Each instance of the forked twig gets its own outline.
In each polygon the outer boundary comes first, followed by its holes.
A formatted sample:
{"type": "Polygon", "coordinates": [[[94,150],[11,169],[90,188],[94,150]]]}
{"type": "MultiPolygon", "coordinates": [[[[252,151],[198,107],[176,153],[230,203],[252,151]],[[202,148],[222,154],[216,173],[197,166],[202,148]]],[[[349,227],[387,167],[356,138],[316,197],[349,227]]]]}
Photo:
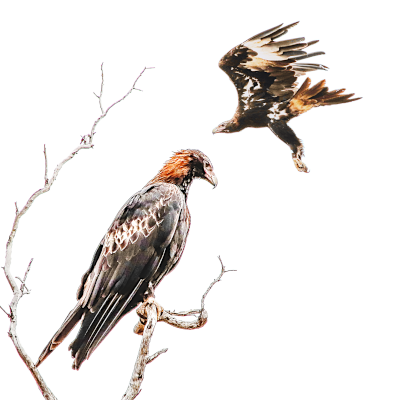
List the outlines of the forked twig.
{"type": "MultiPolygon", "coordinates": [[[[169,349],[163,349],[148,357],[150,343],[157,319],[156,307],[153,302],[143,303],[137,310],[137,312],[141,319],[136,325],[134,329],[135,332],[143,332],[143,336],[132,376],[128,388],[121,400],[132,400],[136,398],[140,392],[140,387],[144,378],[145,366],[163,353],[169,349]],[[143,327],[141,320],[147,316],[146,323],[143,327]]],[[[219,258],[221,265],[221,271],[218,277],[211,283],[202,297],[201,304],[202,308],[197,310],[193,310],[178,312],[172,312],[163,310],[158,320],[165,322],[175,327],[188,330],[199,329],[207,323],[208,318],[208,314],[204,307],[205,299],[208,294],[214,285],[221,280],[222,276],[226,273],[235,270],[226,270],[220,256],[219,258]],[[195,321],[185,321],[176,319],[174,316],[187,316],[199,314],[195,321]]]]}

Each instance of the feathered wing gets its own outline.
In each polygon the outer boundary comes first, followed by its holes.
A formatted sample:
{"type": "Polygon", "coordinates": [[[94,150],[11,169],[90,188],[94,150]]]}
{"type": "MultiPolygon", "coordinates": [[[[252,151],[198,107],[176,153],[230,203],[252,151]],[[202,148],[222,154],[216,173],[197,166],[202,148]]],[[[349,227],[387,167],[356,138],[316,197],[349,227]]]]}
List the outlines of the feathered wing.
{"type": "MultiPolygon", "coordinates": [[[[281,102],[290,99],[295,95],[298,78],[308,72],[318,70],[324,70],[328,68],[320,64],[301,63],[297,61],[326,53],[322,52],[307,53],[303,50],[319,41],[304,42],[305,38],[299,38],[281,41],[275,41],[297,23],[283,27],[280,25],[256,35],[229,51],[219,62],[219,66],[230,78],[236,87],[238,95],[238,107],[236,111],[236,117],[245,115],[261,109],[268,110],[274,102],[281,102]]],[[[319,105],[327,105],[327,103],[319,105]]]]}
{"type": "Polygon", "coordinates": [[[38,360],[37,366],[58,346],[83,316],[82,325],[76,338],[69,347],[74,358],[73,368],[78,369],[111,330],[123,315],[130,311],[142,301],[150,283],[157,285],[178,260],[177,254],[185,241],[189,226],[180,226],[179,231],[178,245],[171,245],[182,213],[186,213],[186,205],[184,195],[174,184],[152,184],[130,198],[118,214],[96,251],[91,266],[82,279],[82,284],[78,291],[78,303],[45,348],[38,360]]]}

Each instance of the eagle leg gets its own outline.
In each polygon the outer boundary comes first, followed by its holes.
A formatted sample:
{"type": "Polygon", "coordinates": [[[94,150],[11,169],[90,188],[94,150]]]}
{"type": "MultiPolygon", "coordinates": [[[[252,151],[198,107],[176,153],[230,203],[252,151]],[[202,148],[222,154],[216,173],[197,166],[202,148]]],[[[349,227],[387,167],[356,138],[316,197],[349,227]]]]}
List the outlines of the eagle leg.
{"type": "Polygon", "coordinates": [[[303,145],[292,129],[289,127],[285,121],[278,121],[274,122],[271,122],[268,126],[275,135],[285,143],[289,146],[293,153],[292,156],[294,164],[298,171],[307,173],[309,171],[306,165],[301,159],[304,154],[304,149],[303,145]]]}
{"type": "Polygon", "coordinates": [[[135,325],[134,329],[134,333],[138,334],[139,335],[143,335],[144,330],[147,320],[147,313],[146,309],[148,304],[153,304],[156,306],[157,314],[157,320],[159,320],[161,315],[164,310],[162,306],[156,302],[154,296],[150,296],[137,308],[136,312],[140,318],[139,322],[135,325]]]}

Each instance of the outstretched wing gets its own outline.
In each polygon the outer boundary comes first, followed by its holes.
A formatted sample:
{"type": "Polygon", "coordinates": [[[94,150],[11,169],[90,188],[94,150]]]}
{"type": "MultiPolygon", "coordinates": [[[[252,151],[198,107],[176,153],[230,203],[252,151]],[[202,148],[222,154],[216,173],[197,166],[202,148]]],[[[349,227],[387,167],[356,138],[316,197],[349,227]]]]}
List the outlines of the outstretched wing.
{"type": "Polygon", "coordinates": [[[304,42],[304,38],[299,38],[282,41],[274,41],[285,33],[299,22],[283,27],[280,25],[256,35],[229,51],[219,62],[220,67],[230,78],[237,89],[239,102],[237,112],[241,113],[252,109],[265,107],[268,103],[290,99],[294,95],[298,77],[310,71],[328,69],[324,66],[319,64],[305,64],[296,61],[325,53],[322,52],[307,54],[304,49],[319,41],[304,42]]]}
{"type": "MultiPolygon", "coordinates": [[[[91,266],[82,278],[82,282],[77,294],[78,303],[45,348],[38,361],[38,365],[58,346],[83,315],[82,325],[76,338],[70,346],[72,356],[75,358],[73,368],[78,369],[116,324],[121,317],[141,302],[151,283],[156,285],[178,260],[176,254],[181,249],[171,243],[177,230],[181,213],[186,211],[184,195],[174,184],[161,183],[148,186],[130,198],[117,215],[95,253],[91,266]]],[[[184,242],[189,227],[179,226],[180,240],[184,242]]]]}

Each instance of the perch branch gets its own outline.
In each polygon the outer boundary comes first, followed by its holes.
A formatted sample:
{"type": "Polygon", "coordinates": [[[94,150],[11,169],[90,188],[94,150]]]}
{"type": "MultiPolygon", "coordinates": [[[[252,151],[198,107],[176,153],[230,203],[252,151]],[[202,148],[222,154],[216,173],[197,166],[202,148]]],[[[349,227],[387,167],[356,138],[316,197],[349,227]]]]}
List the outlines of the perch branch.
{"type": "MultiPolygon", "coordinates": [[[[156,307],[153,302],[145,302],[136,310],[140,318],[133,331],[141,335],[143,331],[143,336],[134,369],[128,388],[121,400],[133,400],[140,392],[140,387],[143,381],[146,364],[150,363],[161,354],[166,352],[169,349],[163,349],[148,357],[150,343],[157,319],[157,314],[156,307]],[[145,326],[142,322],[145,317],[146,321],[145,326]]],[[[208,319],[208,314],[204,307],[205,299],[208,294],[214,285],[221,280],[222,276],[226,273],[235,270],[226,270],[220,256],[219,258],[221,265],[221,271],[218,277],[211,283],[202,297],[201,302],[201,309],[194,309],[187,311],[176,312],[163,310],[158,320],[165,322],[177,328],[191,330],[200,328],[206,324],[208,319]],[[189,316],[198,314],[198,317],[193,321],[185,321],[176,319],[175,316],[189,316]]]]}
{"type": "MultiPolygon", "coordinates": [[[[196,308],[183,311],[168,311],[163,309],[157,321],[173,326],[175,328],[186,330],[201,329],[208,321],[208,313],[205,307],[206,298],[212,289],[222,278],[227,272],[236,272],[238,269],[226,269],[224,264],[220,255],[216,256],[221,266],[221,271],[217,277],[209,284],[206,290],[201,297],[200,308],[196,308]],[[197,315],[197,318],[191,321],[183,320],[176,317],[187,317],[192,315],[197,315]]],[[[139,319],[133,330],[136,335],[141,335],[145,326],[143,322],[139,319]]],[[[143,320],[143,316],[139,314],[142,308],[140,307],[135,311],[143,320]]]]}
{"type": "Polygon", "coordinates": [[[224,274],[236,270],[226,270],[224,265],[220,256],[218,258],[220,262],[221,266],[221,271],[219,275],[209,286],[206,291],[203,295],[201,301],[201,310],[195,310],[183,311],[179,312],[163,310],[159,320],[167,323],[175,327],[182,329],[186,329],[191,330],[200,328],[206,324],[208,319],[208,314],[204,307],[206,297],[214,285],[219,282],[224,274]],[[199,315],[194,321],[185,321],[176,319],[174,316],[189,316],[192,315],[199,315]]]}
{"type": "MultiPolygon", "coordinates": [[[[94,123],[90,134],[83,136],[79,145],[65,158],[56,166],[50,179],[48,179],[47,172],[47,158],[46,147],[44,147],[45,167],[45,183],[43,187],[32,194],[23,208],[19,211],[16,201],[15,204],[15,216],[11,231],[6,246],[4,273],[12,291],[13,295],[10,305],[10,313],[8,313],[1,307],[10,320],[10,326],[8,334],[12,341],[19,355],[33,376],[44,398],[50,400],[56,400],[56,398],[46,384],[35,365],[22,346],[17,334],[17,307],[20,300],[25,293],[29,292],[26,286],[25,282],[31,266],[32,260],[29,264],[22,281],[19,277],[21,284],[20,288],[17,284],[16,279],[11,272],[12,250],[15,236],[21,219],[25,213],[29,210],[36,198],[50,190],[63,166],[79,152],[85,149],[89,149],[93,147],[92,141],[93,141],[94,130],[100,120],[105,117],[108,111],[115,105],[126,98],[133,90],[137,81],[148,68],[144,68],[140,74],[136,79],[132,87],[125,96],[111,105],[94,123]]],[[[101,96],[103,85],[103,68],[102,71],[102,77],[101,96]]]]}
{"type": "Polygon", "coordinates": [[[135,399],[140,392],[140,387],[142,383],[144,378],[144,374],[146,366],[149,349],[150,342],[157,322],[157,313],[156,306],[149,302],[146,308],[147,316],[147,321],[143,332],[143,336],[141,342],[133,373],[127,389],[121,400],[131,400],[135,399]]]}

